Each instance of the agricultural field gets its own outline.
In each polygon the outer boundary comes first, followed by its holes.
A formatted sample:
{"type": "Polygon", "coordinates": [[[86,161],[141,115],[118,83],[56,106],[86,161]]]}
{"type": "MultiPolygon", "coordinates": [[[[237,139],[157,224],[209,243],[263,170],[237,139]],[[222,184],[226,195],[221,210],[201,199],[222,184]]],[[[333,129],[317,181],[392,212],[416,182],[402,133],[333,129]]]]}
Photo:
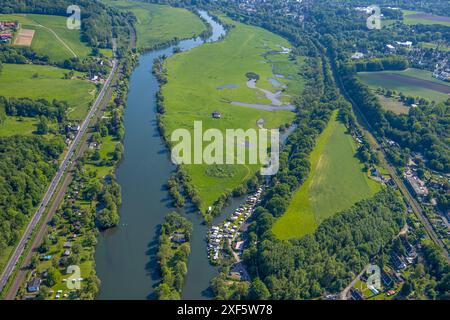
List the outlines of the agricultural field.
{"type": "Polygon", "coordinates": [[[90,105],[96,94],[96,88],[93,83],[80,79],[85,75],[75,71],[73,79],[64,79],[64,75],[70,71],[50,66],[33,65],[3,64],[3,69],[0,75],[0,96],[22,98],[27,97],[33,99],[42,98],[51,101],[54,99],[62,101],[67,101],[69,105],[68,118],[74,120],[81,120],[86,115],[90,105]]]}
{"type": "Polygon", "coordinates": [[[194,13],[182,8],[177,8],[161,5],[147,3],[126,1],[122,0],[102,0],[105,3],[127,11],[131,11],[137,18],[136,28],[137,36],[137,47],[143,49],[151,48],[158,45],[169,42],[175,38],[180,39],[190,38],[200,34],[207,29],[205,25],[194,13]]]}
{"type": "MultiPolygon", "coordinates": [[[[215,127],[224,133],[226,129],[241,129],[257,128],[256,120],[265,119],[264,128],[276,128],[293,120],[295,114],[287,109],[277,110],[261,89],[273,92],[279,91],[283,93],[280,97],[280,103],[286,107],[294,93],[300,94],[303,87],[303,81],[297,75],[302,63],[302,59],[289,59],[289,54],[285,52],[290,46],[287,40],[265,30],[234,22],[227,18],[226,23],[234,23],[235,27],[230,30],[223,40],[213,43],[207,43],[190,51],[177,54],[169,58],[165,63],[169,82],[161,88],[165,99],[165,113],[161,119],[168,139],[174,130],[180,128],[192,130],[194,121],[202,121],[203,130],[215,127]],[[256,87],[248,87],[249,73],[257,76],[256,87]],[[221,119],[213,119],[211,115],[216,111],[221,114],[221,119]],[[252,106],[239,106],[231,103],[251,104],[252,106]],[[271,112],[263,108],[271,105],[271,112]]],[[[224,166],[214,170],[209,165],[186,165],[186,169],[202,201],[201,208],[203,212],[226,190],[232,190],[248,179],[261,167],[257,164],[224,166]],[[221,171],[220,175],[215,171],[221,171]]]]}
{"type": "Polygon", "coordinates": [[[338,212],[348,209],[357,202],[370,197],[380,190],[381,185],[368,177],[367,173],[363,171],[363,166],[355,156],[356,146],[352,137],[346,133],[346,129],[344,125],[336,120],[336,114],[334,114],[328,125],[318,139],[316,146],[310,156],[311,170],[308,178],[304,183],[294,194],[291,202],[285,213],[275,223],[272,230],[276,237],[280,239],[287,239],[301,237],[307,234],[313,233],[322,221],[338,212]]]}
{"type": "Polygon", "coordinates": [[[48,56],[51,62],[58,62],[75,57],[87,57],[91,52],[91,48],[80,40],[80,30],[71,30],[67,28],[66,23],[67,19],[61,16],[57,16],[34,14],[0,14],[0,21],[18,21],[21,25],[21,29],[35,30],[30,47],[39,54],[48,56]]]}
{"type": "Polygon", "coordinates": [[[450,83],[449,83],[433,78],[431,72],[411,68],[404,71],[391,71],[369,72],[362,72],[358,73],[358,77],[372,89],[382,88],[396,91],[398,93],[402,93],[407,96],[419,97],[438,102],[444,101],[449,98],[450,88],[450,83]]]}
{"type": "Polygon", "coordinates": [[[415,11],[407,10],[402,10],[404,16],[402,21],[406,24],[412,25],[417,24],[438,24],[450,27],[450,17],[444,16],[434,15],[432,14],[415,11]]]}

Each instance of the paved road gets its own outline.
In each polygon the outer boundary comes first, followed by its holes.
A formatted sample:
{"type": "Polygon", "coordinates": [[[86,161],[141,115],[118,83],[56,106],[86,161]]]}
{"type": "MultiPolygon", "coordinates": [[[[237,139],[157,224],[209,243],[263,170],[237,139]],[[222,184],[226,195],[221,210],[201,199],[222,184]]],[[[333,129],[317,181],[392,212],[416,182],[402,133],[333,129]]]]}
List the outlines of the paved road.
{"type": "Polygon", "coordinates": [[[0,278],[0,292],[2,291],[8,280],[15,268],[33,231],[39,222],[46,208],[57,189],[57,187],[71,163],[75,151],[79,143],[89,127],[90,122],[97,110],[117,70],[117,60],[113,60],[113,67],[104,85],[93,104],[88,114],[82,124],[74,140],[69,147],[67,152],[56,174],[52,180],[44,197],[37,210],[33,216],[26,229],[15,250],[11,256],[0,278]]]}
{"type": "Polygon", "coordinates": [[[366,271],[369,265],[368,265],[364,267],[364,268],[351,282],[340,294],[339,296],[339,300],[347,300],[348,298],[348,294],[351,288],[353,288],[357,282],[366,271]]]}
{"type": "Polygon", "coordinates": [[[362,112],[352,98],[346,91],[339,76],[335,75],[335,79],[339,82],[339,86],[344,94],[354,107],[355,112],[367,130],[363,129],[369,137],[369,142],[374,150],[377,151],[382,165],[386,168],[400,190],[404,198],[410,206],[413,211],[420,220],[433,242],[442,248],[444,255],[449,262],[450,260],[446,246],[436,233],[433,227],[423,211],[420,205],[401,179],[397,174],[396,170],[389,162],[386,157],[385,152],[376,139],[372,135],[373,129],[362,112]]]}

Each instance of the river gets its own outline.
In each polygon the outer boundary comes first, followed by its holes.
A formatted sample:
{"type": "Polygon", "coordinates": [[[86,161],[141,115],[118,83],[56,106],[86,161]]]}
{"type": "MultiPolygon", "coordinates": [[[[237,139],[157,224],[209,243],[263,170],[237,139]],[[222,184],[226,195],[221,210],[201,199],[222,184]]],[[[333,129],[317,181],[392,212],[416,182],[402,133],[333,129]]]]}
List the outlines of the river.
{"type": "MultiPolygon", "coordinates": [[[[170,160],[169,153],[159,133],[156,118],[156,102],[155,95],[160,86],[151,71],[155,59],[162,55],[171,56],[175,46],[185,51],[205,43],[201,38],[180,41],[177,45],[152,51],[141,55],[138,65],[131,75],[128,95],[124,117],[124,123],[126,134],[124,140],[124,157],[116,172],[117,179],[122,189],[122,205],[120,209],[121,221],[118,227],[100,233],[95,255],[97,274],[101,281],[99,299],[155,299],[154,289],[159,280],[159,275],[156,257],[159,227],[167,213],[173,210],[169,196],[164,186],[175,167],[170,160]]],[[[187,275],[183,295],[183,299],[202,299],[209,298],[208,286],[210,281],[217,273],[217,268],[210,265],[208,261],[205,238],[208,227],[202,223],[202,219],[195,210],[186,209],[181,211],[194,225],[187,275]]],[[[212,27],[212,34],[206,42],[217,41],[225,32],[223,26],[214,21],[205,11],[199,12],[212,27]]],[[[214,222],[215,224],[236,208],[242,199],[235,199],[214,222]]]]}

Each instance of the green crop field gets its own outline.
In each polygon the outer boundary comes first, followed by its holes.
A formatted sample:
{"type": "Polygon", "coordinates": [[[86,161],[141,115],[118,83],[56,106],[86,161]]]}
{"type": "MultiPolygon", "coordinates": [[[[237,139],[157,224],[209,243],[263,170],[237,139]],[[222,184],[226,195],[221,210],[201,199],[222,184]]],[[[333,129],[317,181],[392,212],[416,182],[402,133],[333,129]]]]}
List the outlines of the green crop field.
{"type": "Polygon", "coordinates": [[[310,156],[311,170],[309,177],[305,182],[294,194],[291,202],[285,213],[274,223],[273,232],[279,240],[300,237],[314,232],[322,221],[340,211],[350,208],[353,204],[374,194],[381,188],[380,184],[369,178],[363,170],[363,166],[355,156],[356,146],[351,136],[347,134],[345,126],[334,118],[329,123],[324,131],[317,140],[317,144],[310,156]]]}
{"type": "Polygon", "coordinates": [[[103,0],[103,2],[124,10],[131,11],[137,18],[136,30],[137,34],[137,48],[150,48],[160,44],[169,42],[175,38],[184,39],[193,37],[205,31],[206,27],[199,17],[185,9],[147,3],[126,1],[122,0],[117,1],[113,0],[103,0]]]}
{"type": "Polygon", "coordinates": [[[370,72],[364,72],[358,73],[358,77],[371,88],[376,89],[380,87],[387,89],[394,90],[407,96],[420,97],[438,102],[444,101],[448,99],[450,90],[450,84],[432,77],[431,72],[411,68],[404,71],[392,71],[370,72]]]}
{"type": "Polygon", "coordinates": [[[57,16],[34,14],[0,14],[0,20],[18,21],[22,28],[35,30],[35,34],[31,46],[31,48],[41,55],[47,55],[51,61],[62,61],[76,56],[81,57],[86,57],[91,53],[91,49],[84,43],[80,41],[80,30],[69,30],[66,25],[67,18],[61,16],[57,16]]]}
{"type": "MultiPolygon", "coordinates": [[[[162,87],[165,102],[166,112],[162,117],[167,139],[175,129],[184,128],[192,131],[194,121],[202,121],[203,129],[216,128],[223,132],[227,129],[241,129],[257,128],[257,119],[265,119],[265,128],[276,128],[293,120],[295,114],[287,110],[269,111],[231,105],[229,101],[257,104],[267,104],[271,103],[260,91],[248,88],[246,73],[253,72],[259,75],[257,86],[274,92],[280,89],[272,85],[268,78],[274,78],[275,71],[284,76],[276,78],[280,83],[287,86],[286,93],[295,93],[300,94],[303,87],[303,81],[296,75],[302,63],[301,59],[290,61],[287,54],[281,54],[282,47],[290,47],[288,41],[263,29],[232,22],[228,19],[225,21],[236,24],[221,41],[202,45],[187,52],[176,54],[166,61],[168,83],[162,87]],[[222,119],[212,119],[211,115],[212,111],[219,111],[222,119]]],[[[205,211],[225,190],[232,190],[254,174],[260,165],[234,165],[230,175],[218,177],[207,173],[208,165],[185,165],[202,201],[201,210],[205,211]]],[[[284,96],[283,101],[291,98],[284,96]]]]}
{"type": "Polygon", "coordinates": [[[417,24],[425,24],[429,25],[434,24],[440,24],[446,26],[450,26],[450,17],[444,16],[434,15],[416,11],[406,10],[402,10],[404,16],[402,21],[406,24],[412,25],[417,24]]]}
{"type": "MultiPolygon", "coordinates": [[[[78,120],[83,119],[96,93],[96,89],[95,85],[87,81],[76,78],[72,79],[63,79],[64,73],[70,72],[67,70],[49,66],[31,65],[3,64],[3,69],[0,75],[0,96],[22,98],[28,97],[34,99],[43,98],[51,101],[54,99],[62,101],[67,101],[70,109],[68,115],[69,119],[78,120]]],[[[82,73],[75,72],[75,77],[82,77],[82,73]]]]}

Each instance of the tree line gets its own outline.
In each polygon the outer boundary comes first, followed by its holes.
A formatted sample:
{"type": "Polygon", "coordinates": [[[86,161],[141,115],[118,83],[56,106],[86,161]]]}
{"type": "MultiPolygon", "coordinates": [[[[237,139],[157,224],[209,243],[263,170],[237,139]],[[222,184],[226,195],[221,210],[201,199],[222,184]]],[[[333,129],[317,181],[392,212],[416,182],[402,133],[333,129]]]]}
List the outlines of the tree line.
{"type": "Polygon", "coordinates": [[[376,71],[395,70],[404,70],[409,67],[409,62],[405,57],[399,56],[389,56],[389,57],[370,59],[358,61],[353,63],[354,69],[357,72],[361,72],[365,71],[370,72],[376,71]]]}
{"type": "MultiPolygon", "coordinates": [[[[80,7],[81,13],[81,28],[82,40],[88,43],[91,47],[112,48],[111,19],[108,13],[108,7],[98,1],[86,0],[80,0],[75,3],[80,7]]],[[[68,17],[67,10],[69,6],[75,4],[71,0],[26,0],[22,1],[8,0],[3,0],[0,9],[0,13],[8,14],[15,13],[28,13],[64,16],[68,17]]]]}
{"type": "Polygon", "coordinates": [[[320,297],[326,293],[339,293],[364,267],[398,232],[405,223],[405,209],[402,201],[392,190],[384,190],[371,199],[362,201],[353,207],[322,222],[315,233],[302,238],[288,241],[276,241],[270,230],[275,220],[273,214],[266,208],[259,208],[256,213],[255,221],[250,228],[249,239],[251,244],[257,239],[266,239],[255,245],[251,245],[244,253],[245,262],[254,277],[259,277],[270,293],[270,297],[274,299],[311,299],[320,297]]]}
{"type": "Polygon", "coordinates": [[[186,218],[175,212],[171,212],[165,217],[164,222],[161,226],[159,240],[157,258],[161,276],[161,280],[155,291],[159,300],[177,300],[181,299],[181,294],[187,272],[187,267],[190,250],[190,242],[193,226],[186,218]]]}
{"type": "Polygon", "coordinates": [[[39,203],[46,189],[57,169],[57,160],[64,149],[64,143],[61,138],[57,138],[50,140],[43,139],[39,137],[32,137],[14,136],[12,137],[0,137],[0,252],[0,256],[4,256],[6,247],[15,245],[19,238],[23,229],[39,203]]]}
{"type": "Polygon", "coordinates": [[[450,119],[450,100],[437,104],[428,102],[415,108],[411,108],[408,114],[403,114],[397,115],[390,111],[384,110],[376,97],[365,84],[361,82],[349,68],[342,67],[339,71],[341,77],[344,85],[348,93],[354,100],[374,130],[376,135],[380,138],[388,138],[398,143],[405,153],[405,157],[391,152],[391,160],[398,165],[405,164],[410,151],[421,152],[428,161],[429,167],[435,170],[446,173],[450,172],[450,148],[445,141],[450,137],[449,133],[450,129],[448,119],[450,119]]]}
{"type": "MultiPolygon", "coordinates": [[[[50,119],[55,120],[61,123],[66,120],[66,114],[68,107],[67,103],[56,100],[53,100],[50,104],[50,102],[44,99],[40,99],[34,100],[27,98],[6,98],[0,95],[0,109],[4,110],[6,115],[10,116],[29,117],[35,117],[44,116],[50,119]]],[[[1,122],[1,115],[0,117],[0,124],[1,122]]]]}

